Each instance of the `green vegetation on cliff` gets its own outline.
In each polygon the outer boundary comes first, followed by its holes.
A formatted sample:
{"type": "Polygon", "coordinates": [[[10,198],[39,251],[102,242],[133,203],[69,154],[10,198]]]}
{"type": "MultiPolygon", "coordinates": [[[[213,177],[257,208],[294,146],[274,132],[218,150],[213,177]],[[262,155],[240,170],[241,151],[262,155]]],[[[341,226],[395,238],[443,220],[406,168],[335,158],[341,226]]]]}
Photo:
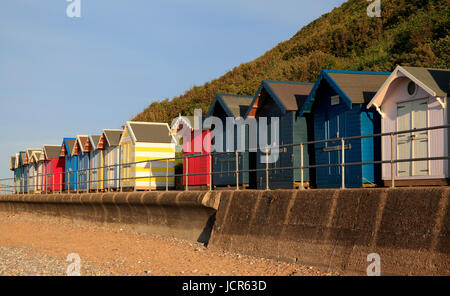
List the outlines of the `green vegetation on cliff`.
{"type": "Polygon", "coordinates": [[[226,93],[248,95],[254,95],[261,81],[265,79],[313,82],[317,77],[321,69],[392,71],[397,64],[413,66],[420,66],[442,68],[449,68],[450,60],[449,54],[450,42],[450,0],[382,0],[382,18],[369,18],[366,13],[368,2],[364,0],[349,0],[340,7],[324,15],[303,28],[289,40],[282,42],[262,56],[250,62],[242,64],[219,78],[211,81],[202,86],[195,86],[182,95],[171,100],[167,99],[160,102],[154,102],[133,119],[141,121],[160,121],[169,123],[180,113],[184,115],[192,115],[195,108],[201,108],[205,113],[216,93],[226,93]]]}

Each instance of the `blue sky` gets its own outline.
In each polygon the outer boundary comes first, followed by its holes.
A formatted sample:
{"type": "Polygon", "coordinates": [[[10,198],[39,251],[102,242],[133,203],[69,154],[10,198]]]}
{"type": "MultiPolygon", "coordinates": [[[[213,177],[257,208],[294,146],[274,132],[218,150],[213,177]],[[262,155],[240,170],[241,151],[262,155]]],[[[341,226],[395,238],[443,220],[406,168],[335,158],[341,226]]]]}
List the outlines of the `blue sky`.
{"type": "Polygon", "coordinates": [[[323,14],[342,4],[345,0],[320,0],[310,1],[288,0],[189,0],[128,0],[81,0],[81,18],[68,18],[66,14],[67,0],[11,0],[0,2],[0,123],[3,128],[3,136],[0,142],[0,178],[10,177],[9,156],[27,148],[40,148],[44,144],[61,144],[62,138],[82,134],[99,134],[103,128],[118,128],[154,101],[179,95],[194,85],[200,85],[225,73],[241,63],[253,60],[280,42],[288,39],[302,27],[323,14]]]}

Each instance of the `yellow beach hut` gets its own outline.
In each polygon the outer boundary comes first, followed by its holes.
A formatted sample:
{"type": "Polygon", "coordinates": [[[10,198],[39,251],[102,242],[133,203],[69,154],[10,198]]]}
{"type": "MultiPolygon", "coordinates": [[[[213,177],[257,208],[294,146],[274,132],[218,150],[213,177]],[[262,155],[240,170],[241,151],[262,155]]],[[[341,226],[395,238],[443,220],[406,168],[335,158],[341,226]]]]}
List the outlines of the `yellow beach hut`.
{"type": "Polygon", "coordinates": [[[120,141],[121,153],[121,177],[122,181],[121,186],[125,188],[133,188],[136,190],[149,190],[161,188],[172,188],[175,186],[174,177],[174,162],[176,141],[170,132],[169,124],[163,123],[158,123],[136,122],[128,121],[125,127],[120,141]]]}

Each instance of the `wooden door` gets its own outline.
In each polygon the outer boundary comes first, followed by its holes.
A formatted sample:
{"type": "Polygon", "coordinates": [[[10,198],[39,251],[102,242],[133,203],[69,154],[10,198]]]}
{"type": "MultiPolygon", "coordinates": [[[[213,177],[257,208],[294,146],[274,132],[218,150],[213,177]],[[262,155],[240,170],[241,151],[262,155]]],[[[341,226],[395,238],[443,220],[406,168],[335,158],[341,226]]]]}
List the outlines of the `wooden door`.
{"type": "MultiPolygon", "coordinates": [[[[428,105],[427,100],[419,100],[412,102],[413,115],[412,113],[413,125],[414,129],[428,128],[428,105]]],[[[428,158],[428,131],[421,131],[412,133],[413,154],[414,158],[428,158]]],[[[428,161],[417,161],[412,163],[413,171],[413,175],[418,176],[428,175],[428,161]]]]}
{"type": "MultiPolygon", "coordinates": [[[[428,127],[428,105],[427,100],[418,100],[416,101],[400,103],[397,106],[397,131],[419,129],[428,127]]],[[[428,131],[421,131],[417,132],[406,133],[397,135],[397,159],[426,158],[428,157],[428,131]]],[[[408,161],[406,162],[399,162],[397,166],[398,170],[397,172],[398,176],[419,176],[428,175],[428,161],[408,161]]]]}

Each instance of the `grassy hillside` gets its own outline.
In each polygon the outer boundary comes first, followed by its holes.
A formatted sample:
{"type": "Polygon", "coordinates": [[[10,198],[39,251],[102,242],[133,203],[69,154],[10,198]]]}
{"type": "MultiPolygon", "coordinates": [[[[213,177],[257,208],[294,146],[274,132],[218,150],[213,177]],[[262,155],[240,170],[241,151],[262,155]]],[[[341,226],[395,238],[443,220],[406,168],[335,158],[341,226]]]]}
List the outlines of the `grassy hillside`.
{"type": "Polygon", "coordinates": [[[323,68],[355,70],[391,71],[397,64],[428,67],[449,68],[450,60],[449,54],[450,42],[449,32],[450,28],[450,0],[382,0],[382,18],[369,18],[366,13],[368,2],[364,0],[349,0],[340,7],[324,15],[303,28],[289,40],[281,43],[252,62],[242,64],[219,78],[200,86],[196,86],[178,97],[153,103],[133,119],[141,121],[160,121],[169,122],[180,113],[184,115],[192,115],[194,108],[201,108],[205,113],[216,93],[224,93],[254,95],[262,79],[287,80],[313,82],[323,68]]]}

